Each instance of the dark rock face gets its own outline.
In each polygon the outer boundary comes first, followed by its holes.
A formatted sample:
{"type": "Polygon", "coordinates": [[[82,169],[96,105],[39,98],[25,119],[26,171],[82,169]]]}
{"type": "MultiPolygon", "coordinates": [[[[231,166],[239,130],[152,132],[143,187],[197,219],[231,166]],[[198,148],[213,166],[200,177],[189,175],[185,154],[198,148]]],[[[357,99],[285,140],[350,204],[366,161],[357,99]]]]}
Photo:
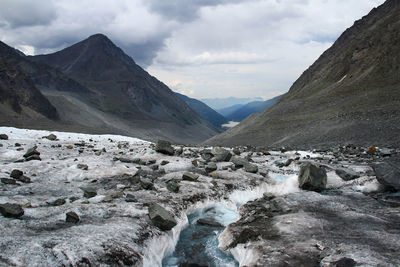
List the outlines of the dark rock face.
{"type": "Polygon", "coordinates": [[[340,168],[335,170],[335,173],[339,176],[344,180],[346,181],[353,180],[360,177],[360,175],[354,171],[349,169],[340,168]]]}
{"type": "Polygon", "coordinates": [[[392,189],[399,191],[400,189],[400,170],[399,166],[396,166],[395,163],[389,162],[380,162],[382,163],[377,163],[372,165],[373,170],[374,169],[376,176],[377,180],[382,184],[392,189]]]}
{"type": "Polygon", "coordinates": [[[301,167],[298,177],[299,187],[302,189],[306,190],[317,191],[317,192],[325,189],[326,188],[327,178],[326,170],[313,164],[309,163],[304,163],[301,167]]]}
{"type": "Polygon", "coordinates": [[[155,146],[155,151],[160,153],[170,155],[174,155],[174,148],[172,147],[170,142],[163,140],[158,140],[155,146]]]}
{"type": "Polygon", "coordinates": [[[153,224],[159,228],[164,231],[169,230],[171,230],[177,223],[172,214],[165,209],[161,206],[155,203],[154,203],[149,206],[148,212],[149,210],[149,217],[153,223],[153,224]]]}
{"type": "Polygon", "coordinates": [[[24,215],[24,211],[21,206],[17,204],[6,203],[4,204],[0,204],[0,212],[4,217],[17,218],[22,217],[20,216],[24,215]]]}
{"type": "Polygon", "coordinates": [[[331,47],[322,54],[293,84],[287,93],[273,105],[269,108],[258,114],[250,116],[235,127],[205,142],[208,145],[216,145],[233,146],[251,144],[249,145],[292,146],[306,148],[349,143],[366,146],[370,145],[399,147],[400,143],[399,96],[398,90],[400,82],[400,76],[397,67],[400,63],[400,57],[391,57],[400,53],[400,34],[399,21],[400,3],[396,0],[388,0],[382,5],[374,9],[367,15],[357,21],[340,36],[331,47]]]}
{"type": "Polygon", "coordinates": [[[76,213],[72,211],[67,213],[66,214],[66,222],[73,223],[78,223],[80,220],[79,215],[76,213]]]}

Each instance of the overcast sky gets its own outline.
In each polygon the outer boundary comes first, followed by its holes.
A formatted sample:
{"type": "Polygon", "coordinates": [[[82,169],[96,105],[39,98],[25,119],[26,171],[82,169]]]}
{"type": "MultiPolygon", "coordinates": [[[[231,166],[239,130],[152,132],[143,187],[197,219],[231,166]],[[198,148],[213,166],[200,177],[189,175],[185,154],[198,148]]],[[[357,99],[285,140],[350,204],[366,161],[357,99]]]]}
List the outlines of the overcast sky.
{"type": "Polygon", "coordinates": [[[254,97],[259,96],[267,99],[287,91],[291,85],[307,67],[313,63],[323,51],[330,47],[337,37],[356,20],[367,14],[372,8],[382,4],[384,0],[184,0],[10,0],[0,0],[0,40],[28,54],[37,54],[54,52],[97,33],[105,34],[135,60],[140,65],[172,89],[196,98],[229,97],[254,97]]]}

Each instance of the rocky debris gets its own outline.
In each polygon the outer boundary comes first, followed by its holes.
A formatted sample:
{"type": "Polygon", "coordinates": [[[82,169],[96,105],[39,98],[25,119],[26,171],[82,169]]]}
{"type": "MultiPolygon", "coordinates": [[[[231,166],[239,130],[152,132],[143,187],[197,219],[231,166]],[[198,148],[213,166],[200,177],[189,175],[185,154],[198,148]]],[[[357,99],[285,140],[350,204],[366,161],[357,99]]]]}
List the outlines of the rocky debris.
{"type": "Polygon", "coordinates": [[[2,178],[0,179],[2,183],[6,184],[15,185],[20,185],[15,181],[17,180],[6,178],[2,178]]]}
{"type": "Polygon", "coordinates": [[[211,154],[215,157],[213,157],[215,161],[220,162],[226,161],[224,162],[226,162],[230,160],[232,156],[232,154],[227,150],[223,148],[219,147],[215,147],[211,150],[211,154]]]}
{"type": "Polygon", "coordinates": [[[43,136],[42,138],[49,139],[47,140],[53,141],[57,140],[57,136],[53,134],[51,134],[47,136],[43,136]]]}
{"type": "Polygon", "coordinates": [[[55,201],[48,203],[52,206],[60,206],[65,204],[66,202],[67,201],[63,198],[58,198],[60,199],[56,199],[55,201]]]}
{"type": "Polygon", "coordinates": [[[155,151],[160,153],[170,155],[174,155],[174,149],[171,144],[170,142],[163,140],[158,140],[156,143],[155,147],[155,151]]]}
{"type": "Polygon", "coordinates": [[[171,180],[167,182],[167,188],[170,192],[177,193],[179,192],[180,186],[178,182],[174,180],[171,180]]]}
{"type": "Polygon", "coordinates": [[[66,214],[66,222],[70,223],[74,223],[75,224],[79,222],[80,220],[80,218],[78,214],[72,211],[71,211],[67,213],[66,214]]]}
{"type": "Polygon", "coordinates": [[[211,162],[207,164],[205,168],[206,172],[209,173],[214,171],[217,170],[217,165],[213,162],[211,162]]]}
{"type": "Polygon", "coordinates": [[[389,188],[390,189],[399,191],[400,189],[400,168],[395,163],[387,161],[383,162],[372,164],[372,167],[375,172],[377,180],[382,184],[389,188]]]}
{"type": "Polygon", "coordinates": [[[257,173],[258,171],[258,166],[254,164],[250,163],[248,163],[244,165],[245,171],[251,173],[257,173]]]}
{"type": "Polygon", "coordinates": [[[77,168],[80,169],[84,170],[88,170],[88,165],[84,164],[77,164],[77,168]]]}
{"type": "Polygon", "coordinates": [[[3,203],[5,204],[0,204],[0,213],[5,217],[14,218],[18,218],[24,215],[24,211],[22,207],[20,205],[16,204],[8,203],[3,203]]]}
{"type": "Polygon", "coordinates": [[[311,163],[306,163],[301,166],[298,177],[299,187],[304,190],[309,190],[318,192],[325,189],[326,187],[327,181],[327,177],[326,170],[321,167],[315,165],[311,163]]]}
{"type": "Polygon", "coordinates": [[[335,173],[344,180],[347,181],[353,180],[358,178],[361,176],[358,173],[352,170],[343,168],[339,168],[335,170],[335,173]]]}
{"type": "Polygon", "coordinates": [[[96,196],[97,194],[97,190],[93,187],[83,187],[85,188],[81,188],[81,189],[84,193],[83,197],[87,198],[91,198],[96,196]]]}
{"type": "Polygon", "coordinates": [[[24,183],[31,183],[31,179],[28,177],[24,175],[23,176],[23,172],[17,169],[13,169],[10,175],[10,177],[11,177],[20,181],[24,183]]]}
{"type": "Polygon", "coordinates": [[[250,162],[247,161],[249,160],[239,157],[232,157],[231,160],[232,164],[233,162],[235,166],[235,168],[241,168],[250,162]]]}
{"type": "Polygon", "coordinates": [[[184,174],[183,172],[182,178],[183,180],[190,181],[197,181],[197,180],[199,177],[199,175],[194,173],[189,172],[185,172],[184,174]]]}
{"type": "Polygon", "coordinates": [[[284,167],[288,167],[293,161],[293,159],[291,158],[284,160],[279,160],[275,161],[275,165],[281,168],[284,167]]]}
{"type": "Polygon", "coordinates": [[[151,203],[148,209],[150,219],[154,225],[164,231],[171,230],[175,225],[176,227],[177,223],[172,214],[164,208],[158,204],[156,203],[151,203]]]}

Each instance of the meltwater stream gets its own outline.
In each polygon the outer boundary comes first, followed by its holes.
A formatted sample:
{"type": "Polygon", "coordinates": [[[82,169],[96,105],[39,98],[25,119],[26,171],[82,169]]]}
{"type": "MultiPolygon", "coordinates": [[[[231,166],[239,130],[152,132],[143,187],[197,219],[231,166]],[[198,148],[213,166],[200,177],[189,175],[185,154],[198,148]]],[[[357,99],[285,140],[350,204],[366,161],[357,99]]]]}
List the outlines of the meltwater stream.
{"type": "Polygon", "coordinates": [[[218,237],[228,224],[237,220],[237,209],[228,207],[222,204],[215,204],[198,210],[188,215],[189,225],[181,232],[180,237],[173,254],[163,259],[162,266],[168,267],[197,266],[207,266],[211,267],[224,266],[234,267],[239,265],[238,263],[229,252],[221,251],[218,247],[218,237]]]}

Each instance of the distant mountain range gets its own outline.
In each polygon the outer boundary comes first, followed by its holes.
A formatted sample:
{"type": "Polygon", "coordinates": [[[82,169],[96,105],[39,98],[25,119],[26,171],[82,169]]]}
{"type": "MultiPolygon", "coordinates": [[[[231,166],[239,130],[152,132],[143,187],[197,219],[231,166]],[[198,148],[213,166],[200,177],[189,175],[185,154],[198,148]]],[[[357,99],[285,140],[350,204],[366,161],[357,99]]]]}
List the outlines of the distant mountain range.
{"type": "Polygon", "coordinates": [[[207,141],[206,144],[215,144],[232,146],[237,145],[258,145],[274,147],[283,146],[289,146],[302,148],[326,146],[342,144],[394,146],[398,147],[400,143],[400,6],[400,0],[387,0],[384,4],[372,10],[368,15],[357,21],[338,38],[333,45],[320,56],[294,83],[287,94],[281,97],[273,106],[259,114],[250,116],[235,127],[207,141]]]}
{"type": "Polygon", "coordinates": [[[263,98],[259,97],[247,98],[243,98],[230,97],[226,98],[204,98],[199,100],[206,104],[215,110],[220,110],[234,105],[241,104],[246,104],[253,101],[263,101],[263,98]]]}
{"type": "Polygon", "coordinates": [[[107,37],[101,34],[96,34],[72,46],[52,54],[27,57],[19,53],[14,49],[0,42],[1,82],[1,94],[8,97],[1,97],[0,121],[2,125],[33,128],[57,129],[95,133],[110,133],[123,134],[149,140],[161,138],[180,143],[196,143],[206,139],[216,134],[218,129],[206,121],[200,116],[164,84],[147,73],[119,48],[114,45],[107,37]],[[11,87],[9,82],[22,85],[11,87]]]}
{"type": "Polygon", "coordinates": [[[217,110],[218,112],[219,113],[225,117],[230,121],[234,121],[239,122],[243,120],[249,116],[250,115],[255,113],[259,113],[271,106],[278,101],[281,96],[281,95],[265,101],[256,101],[250,102],[246,104],[237,104],[232,106],[217,110]]]}

